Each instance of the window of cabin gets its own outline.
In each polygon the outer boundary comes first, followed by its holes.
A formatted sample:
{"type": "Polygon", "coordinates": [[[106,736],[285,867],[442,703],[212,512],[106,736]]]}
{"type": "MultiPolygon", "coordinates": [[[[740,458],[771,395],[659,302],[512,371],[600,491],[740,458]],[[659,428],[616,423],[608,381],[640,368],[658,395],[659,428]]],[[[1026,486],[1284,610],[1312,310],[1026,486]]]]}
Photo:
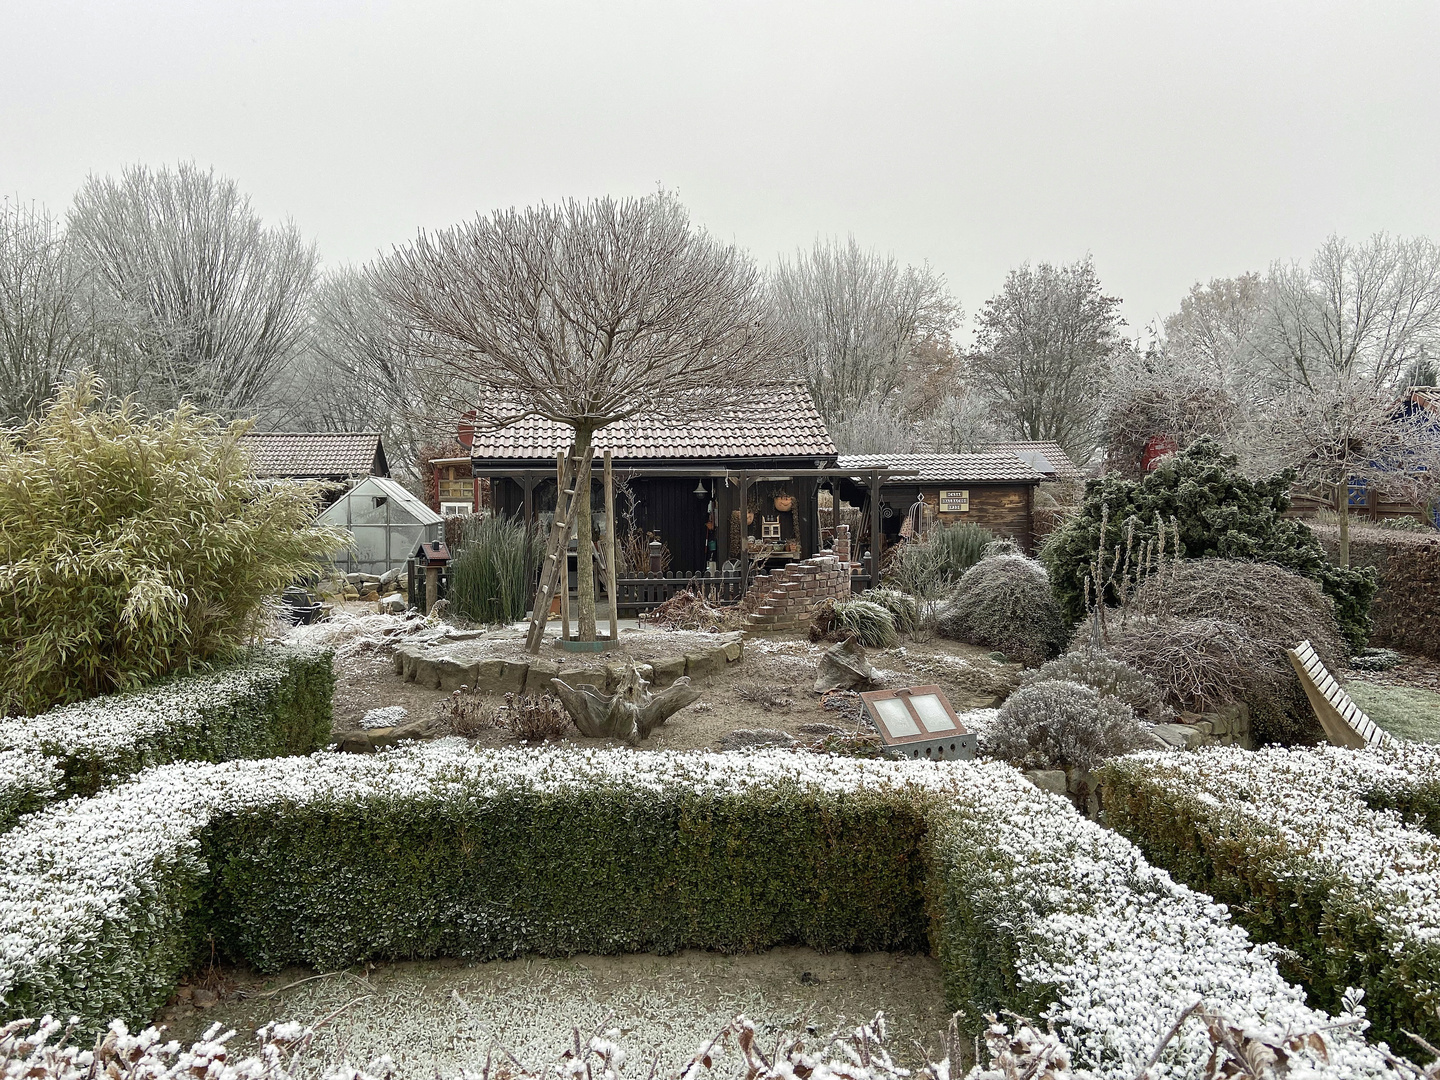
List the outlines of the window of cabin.
{"type": "Polygon", "coordinates": [[[438,475],[438,494],[440,501],[473,502],[474,486],[474,478],[468,465],[440,467],[438,475]]]}

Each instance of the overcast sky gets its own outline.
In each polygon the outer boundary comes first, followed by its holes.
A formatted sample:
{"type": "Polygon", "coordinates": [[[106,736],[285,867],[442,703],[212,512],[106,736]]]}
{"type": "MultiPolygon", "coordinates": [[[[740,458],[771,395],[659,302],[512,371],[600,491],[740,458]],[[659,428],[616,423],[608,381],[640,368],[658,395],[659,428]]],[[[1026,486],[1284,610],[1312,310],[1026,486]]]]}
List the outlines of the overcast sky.
{"type": "Polygon", "coordinates": [[[970,316],[1021,261],[1071,261],[1091,251],[1107,289],[1123,297],[1132,332],[1174,308],[1192,282],[1305,256],[1329,233],[1440,233],[1440,4],[1235,2],[1053,3],[439,3],[283,2],[89,3],[0,1],[0,193],[62,209],[88,173],[192,159],[235,178],[267,219],[292,218],[332,262],[363,260],[415,234],[495,208],[561,197],[676,189],[701,223],[767,261],[822,234],[843,234],[943,272],[970,316]]]}

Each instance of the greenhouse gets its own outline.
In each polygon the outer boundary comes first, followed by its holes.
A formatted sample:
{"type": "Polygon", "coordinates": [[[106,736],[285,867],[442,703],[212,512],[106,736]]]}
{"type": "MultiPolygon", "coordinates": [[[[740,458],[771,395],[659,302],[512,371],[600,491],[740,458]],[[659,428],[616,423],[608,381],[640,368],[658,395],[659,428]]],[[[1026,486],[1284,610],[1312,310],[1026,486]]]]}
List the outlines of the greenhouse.
{"type": "Polygon", "coordinates": [[[395,567],[401,567],[420,542],[442,539],[443,518],[397,482],[385,477],[370,476],[360,481],[318,516],[321,524],[345,528],[354,537],[354,547],[349,553],[335,553],[335,565],[348,573],[382,574],[395,567]]]}

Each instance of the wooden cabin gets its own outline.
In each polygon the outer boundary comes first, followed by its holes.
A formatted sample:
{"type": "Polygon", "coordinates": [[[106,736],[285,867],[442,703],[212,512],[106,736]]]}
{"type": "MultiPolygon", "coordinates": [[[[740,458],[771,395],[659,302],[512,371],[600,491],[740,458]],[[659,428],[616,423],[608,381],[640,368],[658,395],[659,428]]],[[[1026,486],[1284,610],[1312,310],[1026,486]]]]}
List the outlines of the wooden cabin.
{"type": "MultiPolygon", "coordinates": [[[[1015,540],[1027,552],[1034,548],[1033,514],[1035,489],[1046,478],[1014,453],[998,452],[963,454],[917,454],[841,455],[836,467],[860,473],[874,469],[886,469],[913,475],[885,480],[880,489],[880,521],[886,547],[931,525],[968,521],[1015,540]]],[[[841,482],[840,497],[851,504],[865,496],[854,485],[841,482]]]]}
{"type": "MultiPolygon", "coordinates": [[[[610,450],[617,483],[616,509],[621,545],[631,534],[662,544],[668,572],[703,574],[745,557],[751,535],[765,560],[801,559],[819,549],[815,477],[788,477],[787,472],[833,468],[836,448],[805,387],[785,382],[759,387],[752,405],[684,419],[639,415],[597,431],[592,507],[598,535],[606,530],[599,472],[604,452],[610,450]],[[742,508],[739,472],[757,477],[745,485],[747,506],[742,508]]],[[[490,510],[531,519],[555,509],[556,457],[571,444],[572,429],[548,420],[529,418],[504,429],[461,432],[471,451],[470,467],[476,480],[488,480],[490,510]]]]}

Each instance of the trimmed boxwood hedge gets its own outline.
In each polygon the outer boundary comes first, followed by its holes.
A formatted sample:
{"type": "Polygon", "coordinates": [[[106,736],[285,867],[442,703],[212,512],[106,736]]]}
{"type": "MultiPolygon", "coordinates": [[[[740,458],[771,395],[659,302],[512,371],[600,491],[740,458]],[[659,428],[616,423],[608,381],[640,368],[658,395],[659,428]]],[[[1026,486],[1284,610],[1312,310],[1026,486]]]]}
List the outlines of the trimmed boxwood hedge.
{"type": "Polygon", "coordinates": [[[93,794],[103,786],[154,765],[177,761],[216,761],[310,753],[329,742],[332,724],[332,699],[335,681],[330,650],[270,648],[251,653],[243,661],[202,674],[177,677],[145,689],[61,706],[37,717],[0,717],[0,831],[10,827],[19,815],[56,798],[93,794]]]}
{"type": "Polygon", "coordinates": [[[1144,754],[1111,761],[1100,770],[1107,823],[1139,846],[1149,860],[1229,905],[1237,921],[1260,939],[1280,944],[1281,971],[1304,985],[1320,1006],[1334,1009],[1348,986],[1362,986],[1374,1036],[1398,1046],[1409,1045],[1406,1029],[1433,1041],[1440,1037],[1440,841],[1435,834],[1440,817],[1440,747],[1410,743],[1385,750],[1349,751],[1336,749],[1243,751],[1217,748],[1186,755],[1144,754]]]}
{"type": "MultiPolygon", "coordinates": [[[[209,947],[268,971],[297,962],[330,969],[360,960],[710,948],[736,952],[797,943],[825,949],[937,950],[950,997],[978,1025],[986,1011],[1009,1007],[1055,1021],[1080,1062],[1106,1076],[1133,1076],[1179,1011],[1202,992],[1241,1024],[1309,1031],[1325,1024],[1216,906],[1145,865],[1131,844],[1079,817],[1064,799],[1041,793],[1005,764],[864,761],[771,751],[745,755],[473,749],[448,741],[368,756],[340,755],[160,767],[95,797],[53,807],[12,831],[0,856],[0,992],[13,1012],[79,1014],[95,1029],[110,1017],[146,1018],[209,947]]],[[[1376,1074],[1384,1063],[1359,1040],[1343,1032],[1332,1035],[1331,1056],[1355,1076],[1376,1074]]],[[[1210,1047],[1187,1032],[1166,1054],[1181,1074],[1198,1071],[1210,1047]]]]}

